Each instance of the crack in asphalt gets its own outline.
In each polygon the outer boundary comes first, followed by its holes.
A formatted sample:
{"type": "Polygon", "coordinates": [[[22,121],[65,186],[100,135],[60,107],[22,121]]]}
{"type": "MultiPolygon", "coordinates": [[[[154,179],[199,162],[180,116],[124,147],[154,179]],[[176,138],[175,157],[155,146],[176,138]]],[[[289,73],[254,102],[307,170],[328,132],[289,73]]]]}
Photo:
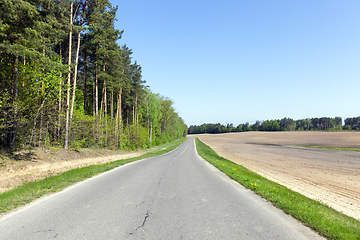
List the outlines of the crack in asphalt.
{"type": "Polygon", "coordinates": [[[142,201],[140,204],[136,205],[135,204],[135,208],[139,207],[145,203],[145,201],[142,201]]]}
{"type": "MultiPolygon", "coordinates": [[[[173,162],[170,162],[164,171],[158,182],[157,187],[157,189],[155,191],[153,196],[150,201],[143,201],[139,204],[134,207],[136,208],[141,206],[146,202],[148,202],[150,204],[149,208],[151,208],[151,204],[152,204],[160,188],[161,181],[162,181],[169,168],[172,163],[173,162]]],[[[149,216],[149,210],[147,210],[143,221],[141,225],[133,230],[135,231],[128,233],[131,235],[138,231],[139,229],[144,227],[147,220],[149,216]]],[[[173,160],[175,160],[174,158],[173,160]]]]}
{"type": "Polygon", "coordinates": [[[139,227],[135,228],[135,230],[134,231],[129,233],[129,235],[131,235],[138,231],[139,229],[144,227],[146,222],[150,215],[149,216],[149,211],[147,211],[145,215],[144,219],[142,223],[139,227]]]}
{"type": "Polygon", "coordinates": [[[169,168],[172,163],[171,161],[160,178],[159,183],[158,181],[157,189],[155,193],[155,196],[158,191],[161,183],[161,182],[163,179],[169,168]]]}
{"type": "Polygon", "coordinates": [[[149,213],[148,210],[145,216],[144,220],[141,226],[136,229],[138,229],[142,227],[144,227],[146,221],[149,216],[149,213]]]}
{"type": "MultiPolygon", "coordinates": [[[[151,205],[154,201],[156,196],[159,191],[161,183],[165,176],[170,166],[178,157],[184,153],[188,146],[186,146],[186,147],[180,154],[170,161],[170,162],[164,171],[158,182],[157,187],[151,200],[149,201],[143,201],[139,204],[134,207],[136,208],[142,206],[145,202],[149,202],[150,204],[149,208],[151,208],[151,205]]],[[[149,210],[147,210],[143,221],[141,225],[138,227],[132,232],[130,232],[130,236],[131,235],[138,231],[139,229],[144,227],[148,218],[149,218],[150,214],[149,215],[149,210]]],[[[182,239],[182,234],[181,237],[182,239]]]]}
{"type": "Polygon", "coordinates": [[[42,232],[52,232],[51,228],[50,230],[41,230],[35,231],[39,233],[42,232]]]}
{"type": "Polygon", "coordinates": [[[171,161],[168,165],[161,177],[158,183],[158,188],[156,192],[155,191],[155,195],[156,195],[159,189],[161,181],[162,181],[168,170],[170,166],[173,162],[174,161],[185,152],[188,146],[188,144],[183,151],[173,159],[171,161]]]}
{"type": "MultiPolygon", "coordinates": [[[[53,232],[53,230],[51,229],[47,230],[38,230],[34,233],[40,233],[53,232]]],[[[58,233],[53,233],[55,234],[51,237],[56,238],[58,235],[58,233]]]]}

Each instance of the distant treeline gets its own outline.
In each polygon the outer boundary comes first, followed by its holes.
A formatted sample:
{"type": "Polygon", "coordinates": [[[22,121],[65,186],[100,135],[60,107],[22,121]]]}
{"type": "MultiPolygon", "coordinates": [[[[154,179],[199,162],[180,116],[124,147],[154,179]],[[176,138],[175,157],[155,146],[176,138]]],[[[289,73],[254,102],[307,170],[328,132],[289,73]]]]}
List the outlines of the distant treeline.
{"type": "Polygon", "coordinates": [[[322,130],[333,131],[348,130],[352,130],[359,131],[360,127],[360,117],[348,118],[344,119],[345,125],[342,125],[342,118],[338,117],[332,118],[328,117],[299,119],[300,120],[294,120],[290,118],[286,118],[273,120],[257,121],[251,125],[247,122],[248,123],[242,123],[235,127],[232,123],[225,126],[219,123],[215,124],[207,123],[209,124],[203,124],[199,126],[191,125],[188,130],[188,134],[213,133],[242,132],[249,131],[301,131],[322,130]]]}

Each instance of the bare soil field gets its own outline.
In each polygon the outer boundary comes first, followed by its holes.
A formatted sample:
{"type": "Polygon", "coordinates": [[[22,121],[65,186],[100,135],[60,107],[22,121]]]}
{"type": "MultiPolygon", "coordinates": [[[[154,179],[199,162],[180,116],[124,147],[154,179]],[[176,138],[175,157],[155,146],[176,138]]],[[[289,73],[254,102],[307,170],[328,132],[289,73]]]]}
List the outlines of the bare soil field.
{"type": "Polygon", "coordinates": [[[243,133],[209,134],[203,134],[193,135],[208,145],[221,156],[255,172],[269,179],[287,187],[308,197],[322,202],[335,209],[347,215],[360,220],[360,152],[352,151],[326,150],[295,147],[292,145],[320,146],[350,148],[360,148],[360,132],[245,132],[243,133]]]}
{"type": "Polygon", "coordinates": [[[48,176],[57,174],[77,168],[98,164],[102,164],[108,162],[135,157],[143,154],[147,151],[130,152],[122,151],[115,151],[103,149],[93,150],[95,149],[66,150],[62,149],[58,150],[36,149],[31,151],[23,151],[15,153],[15,157],[9,157],[8,155],[0,154],[0,193],[21,185],[25,182],[43,179],[48,176]]]}

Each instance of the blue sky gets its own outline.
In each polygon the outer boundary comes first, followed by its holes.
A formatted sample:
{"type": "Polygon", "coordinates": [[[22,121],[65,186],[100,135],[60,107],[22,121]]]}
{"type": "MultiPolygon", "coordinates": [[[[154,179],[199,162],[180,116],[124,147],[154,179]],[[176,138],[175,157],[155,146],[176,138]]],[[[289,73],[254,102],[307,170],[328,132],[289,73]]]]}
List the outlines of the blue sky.
{"type": "Polygon", "coordinates": [[[116,28],[124,31],[120,44],[126,44],[134,50],[133,58],[142,66],[143,76],[151,90],[173,100],[175,109],[188,126],[209,123],[235,124],[287,117],[295,119],[318,117],[354,117],[360,115],[360,1],[307,0],[296,1],[282,0],[242,0],[202,1],[198,0],[162,1],[130,1],[110,0],[114,7],[118,5],[116,28]]]}

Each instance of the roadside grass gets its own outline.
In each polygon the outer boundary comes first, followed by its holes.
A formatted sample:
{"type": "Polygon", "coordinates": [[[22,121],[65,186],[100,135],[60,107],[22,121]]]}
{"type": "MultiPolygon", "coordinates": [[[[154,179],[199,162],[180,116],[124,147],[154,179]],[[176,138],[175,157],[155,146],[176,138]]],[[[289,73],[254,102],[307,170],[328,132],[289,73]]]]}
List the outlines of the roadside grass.
{"type": "Polygon", "coordinates": [[[347,148],[331,147],[319,146],[315,146],[299,145],[292,145],[294,146],[308,148],[319,149],[334,150],[351,151],[356,151],[360,152],[360,149],[358,148],[347,148]]]}
{"type": "Polygon", "coordinates": [[[186,139],[184,136],[184,138],[162,145],[156,150],[149,152],[137,157],[110,162],[105,164],[93,165],[81,168],[73,169],[54,176],[50,176],[42,180],[33,182],[28,182],[11,190],[4,192],[0,194],[0,215],[28,203],[47,194],[58,192],[69,186],[92,177],[96,175],[128,163],[143,159],[162,155],[173,150],[183,143],[186,139]]]}
{"type": "Polygon", "coordinates": [[[353,239],[360,239],[360,222],[355,219],[338,212],[322,203],[308,198],[281,185],[267,179],[241,166],[221,157],[207,145],[202,142],[197,138],[195,138],[197,151],[200,156],[233,179],[262,197],[277,207],[300,221],[305,225],[313,229],[323,236],[329,239],[344,239],[348,240],[353,239]]]}

